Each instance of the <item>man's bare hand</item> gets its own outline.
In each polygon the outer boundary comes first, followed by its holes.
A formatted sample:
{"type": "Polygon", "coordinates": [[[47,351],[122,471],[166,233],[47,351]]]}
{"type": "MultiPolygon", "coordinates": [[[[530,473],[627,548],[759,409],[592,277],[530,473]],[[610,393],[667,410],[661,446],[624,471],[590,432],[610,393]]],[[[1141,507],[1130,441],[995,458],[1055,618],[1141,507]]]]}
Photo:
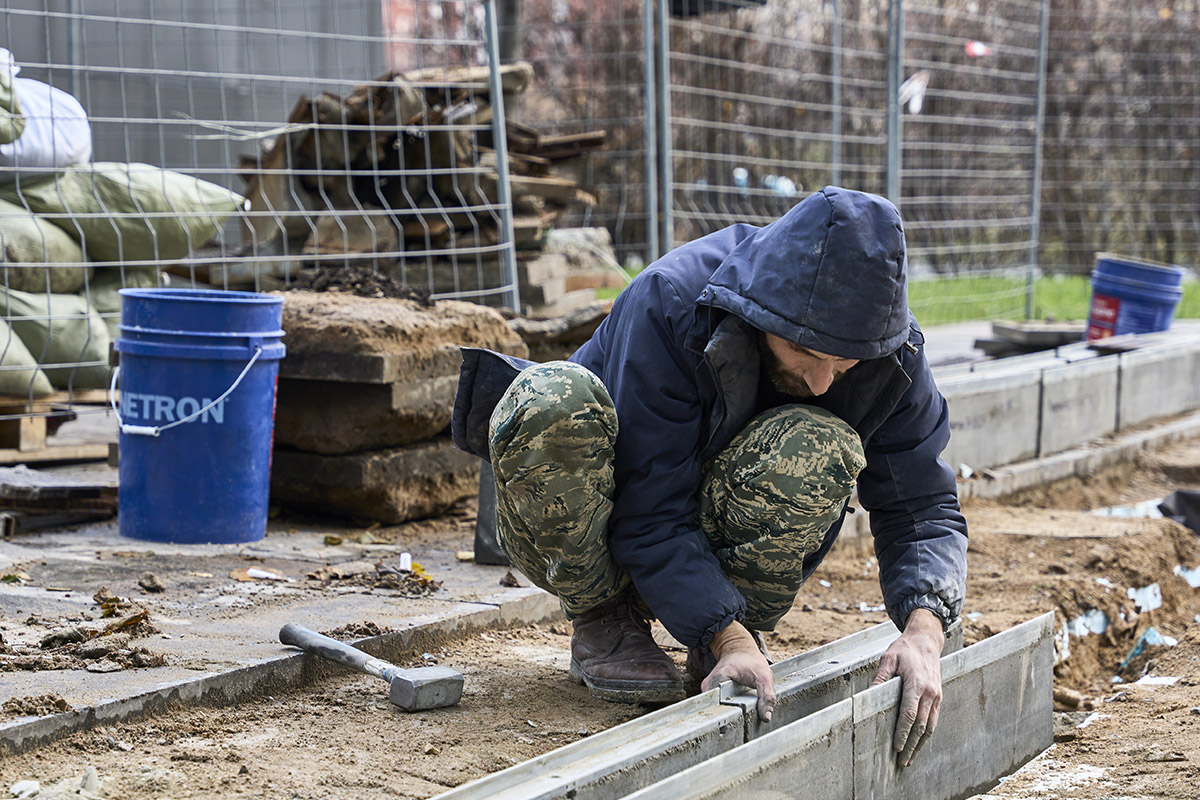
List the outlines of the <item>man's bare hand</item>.
{"type": "Polygon", "coordinates": [[[735,620],[728,626],[713,636],[709,646],[717,660],[714,668],[701,684],[702,691],[706,691],[726,680],[733,680],[756,691],[758,696],[756,707],[759,718],[762,722],[770,722],[776,698],[773,675],[765,657],[748,630],[735,620]]]}
{"type": "Polygon", "coordinates": [[[902,695],[899,715],[894,737],[894,745],[901,767],[910,765],[916,753],[936,728],[942,697],[940,658],[944,640],[941,620],[928,609],[918,608],[910,614],[904,632],[884,653],[872,686],[881,684],[896,676],[902,679],[902,695]]]}

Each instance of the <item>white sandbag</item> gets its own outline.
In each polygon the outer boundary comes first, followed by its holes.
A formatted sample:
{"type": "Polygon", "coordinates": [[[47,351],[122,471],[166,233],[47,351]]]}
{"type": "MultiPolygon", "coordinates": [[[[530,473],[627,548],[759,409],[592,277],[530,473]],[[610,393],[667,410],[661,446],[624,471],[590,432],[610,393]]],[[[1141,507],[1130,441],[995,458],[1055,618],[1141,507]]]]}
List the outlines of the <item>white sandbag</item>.
{"type": "Polygon", "coordinates": [[[26,206],[79,240],[89,261],[123,263],[180,259],[210,240],[230,215],[244,206],[244,198],[229,190],[191,176],[139,163],[94,162],[53,176],[0,187],[0,199],[26,206]]]}
{"type": "Polygon", "coordinates": [[[53,393],[54,389],[47,377],[38,367],[36,360],[22,341],[5,321],[0,320],[0,395],[19,397],[41,397],[53,393]]]}
{"type": "Polygon", "coordinates": [[[25,120],[21,112],[19,103],[13,90],[13,84],[16,74],[19,70],[13,62],[11,56],[6,49],[0,48],[0,144],[7,144],[17,140],[24,131],[25,120]]]}
{"type": "Polygon", "coordinates": [[[108,362],[110,339],[108,329],[100,315],[90,306],[86,297],[76,294],[39,294],[0,289],[0,305],[13,330],[24,344],[53,386],[60,389],[106,388],[111,372],[108,362]]]}
{"type": "MultiPolygon", "coordinates": [[[[77,99],[67,92],[37,80],[16,77],[20,68],[12,63],[11,53],[0,48],[0,81],[8,81],[16,101],[16,112],[24,119],[24,129],[14,140],[0,144],[0,167],[8,167],[15,171],[40,173],[55,172],[63,168],[89,161],[92,153],[92,136],[86,112],[77,99]]],[[[10,180],[14,177],[10,170],[0,174],[0,179],[10,180]]]]}
{"type": "Polygon", "coordinates": [[[27,292],[72,293],[82,289],[90,272],[79,244],[60,228],[13,204],[0,200],[0,286],[27,292]]]}

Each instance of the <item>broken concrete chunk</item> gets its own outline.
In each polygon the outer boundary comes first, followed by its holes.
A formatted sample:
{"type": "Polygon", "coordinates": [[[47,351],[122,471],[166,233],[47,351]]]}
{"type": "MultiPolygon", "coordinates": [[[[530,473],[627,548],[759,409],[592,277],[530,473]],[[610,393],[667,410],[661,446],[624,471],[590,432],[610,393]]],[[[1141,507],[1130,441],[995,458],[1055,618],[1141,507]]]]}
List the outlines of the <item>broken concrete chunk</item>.
{"type": "Polygon", "coordinates": [[[441,513],[477,491],[479,459],[458,449],[447,436],[438,439],[396,448],[337,456],[328,456],[282,450],[275,451],[272,473],[272,501],[287,507],[334,513],[357,519],[372,519],[391,524],[441,513]]]}
{"type": "Polygon", "coordinates": [[[142,574],[138,581],[138,585],[146,591],[152,593],[156,593],[163,592],[166,587],[158,577],[152,573],[148,572],[142,574]]]}
{"type": "Polygon", "coordinates": [[[99,659],[119,650],[128,647],[131,638],[128,634],[118,633],[110,635],[98,637],[80,645],[76,652],[80,658],[89,659],[99,659]]]}
{"type": "Polygon", "coordinates": [[[438,377],[388,384],[361,384],[331,381],[280,379],[278,387],[275,437],[277,444],[315,453],[336,454],[398,446],[431,438],[442,432],[449,424],[457,385],[459,356],[457,348],[453,348],[453,373],[438,377]]]}
{"type": "Polygon", "coordinates": [[[288,355],[281,366],[281,374],[288,377],[385,383],[444,375],[444,350],[447,345],[485,347],[524,356],[524,345],[496,311],[472,303],[442,300],[426,308],[413,301],[388,298],[365,298],[333,293],[288,292],[283,294],[283,328],[287,333],[288,355]],[[332,354],[389,356],[395,358],[397,367],[408,367],[403,373],[379,374],[372,380],[323,372],[312,374],[296,370],[307,358],[332,354]]]}

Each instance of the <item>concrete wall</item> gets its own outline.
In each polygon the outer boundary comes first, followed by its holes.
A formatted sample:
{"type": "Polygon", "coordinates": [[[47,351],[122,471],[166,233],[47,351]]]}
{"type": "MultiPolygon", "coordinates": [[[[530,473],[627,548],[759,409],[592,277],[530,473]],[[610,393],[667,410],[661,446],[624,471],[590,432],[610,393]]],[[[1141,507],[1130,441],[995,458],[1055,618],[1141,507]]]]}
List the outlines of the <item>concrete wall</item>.
{"type": "Polygon", "coordinates": [[[956,470],[963,464],[976,471],[1060,452],[1130,427],[1200,408],[1200,339],[1183,335],[1173,341],[1162,341],[1160,334],[1158,340],[1130,352],[1107,354],[1080,342],[1049,352],[937,369],[933,373],[949,405],[951,438],[942,458],[956,470]]]}

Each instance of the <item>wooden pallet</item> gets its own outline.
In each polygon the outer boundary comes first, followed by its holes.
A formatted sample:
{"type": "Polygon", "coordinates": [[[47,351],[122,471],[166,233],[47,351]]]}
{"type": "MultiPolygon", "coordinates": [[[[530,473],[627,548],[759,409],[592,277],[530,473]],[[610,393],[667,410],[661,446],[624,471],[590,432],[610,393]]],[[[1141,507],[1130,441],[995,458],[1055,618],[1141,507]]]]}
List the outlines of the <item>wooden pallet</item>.
{"type": "Polygon", "coordinates": [[[61,392],[34,400],[18,397],[0,396],[0,464],[67,461],[105,460],[109,455],[108,442],[54,442],[52,436],[62,424],[77,417],[71,406],[108,404],[108,396],[106,390],[83,390],[69,393],[61,392]]]}

